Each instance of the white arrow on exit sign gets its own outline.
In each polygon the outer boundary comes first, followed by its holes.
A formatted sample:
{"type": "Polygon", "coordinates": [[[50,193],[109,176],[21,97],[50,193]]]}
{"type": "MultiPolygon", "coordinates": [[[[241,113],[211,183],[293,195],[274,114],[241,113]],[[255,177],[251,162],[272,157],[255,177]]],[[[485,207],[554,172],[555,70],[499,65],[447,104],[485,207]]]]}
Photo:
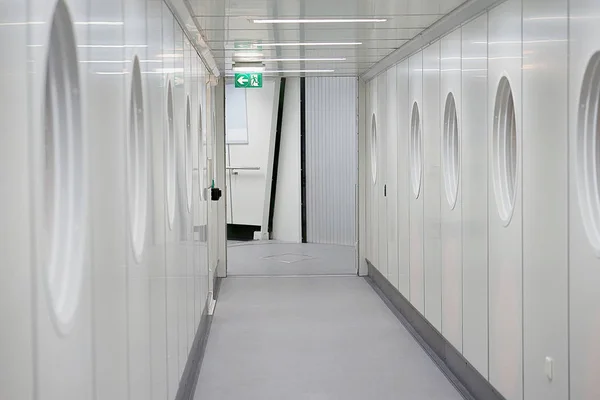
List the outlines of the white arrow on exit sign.
{"type": "Polygon", "coordinates": [[[239,77],[237,81],[240,85],[245,85],[248,81],[248,79],[243,75],[239,77]]]}

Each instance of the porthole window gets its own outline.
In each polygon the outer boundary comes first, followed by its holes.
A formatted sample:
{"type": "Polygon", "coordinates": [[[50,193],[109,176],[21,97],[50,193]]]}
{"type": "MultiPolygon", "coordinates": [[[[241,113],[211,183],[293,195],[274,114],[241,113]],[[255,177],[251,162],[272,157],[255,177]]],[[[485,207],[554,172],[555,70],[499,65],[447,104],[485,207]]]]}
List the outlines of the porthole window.
{"type": "Polygon", "coordinates": [[[167,161],[166,168],[166,178],[167,200],[168,221],[170,229],[173,229],[175,214],[176,190],[176,151],[174,125],[174,110],[172,84],[169,80],[167,87],[167,153],[166,157],[167,161]]]}
{"type": "Polygon", "coordinates": [[[460,146],[459,141],[458,121],[455,100],[453,94],[449,93],[446,99],[444,115],[443,149],[444,182],[446,197],[451,210],[455,208],[458,193],[459,173],[459,167],[460,163],[459,156],[459,150],[460,146]]]}
{"type": "Polygon", "coordinates": [[[377,126],[375,114],[372,115],[371,134],[371,164],[373,183],[377,182],[376,181],[377,175],[377,152],[378,154],[377,148],[378,144],[377,139],[377,126]]]}
{"type": "Polygon", "coordinates": [[[600,52],[596,52],[592,57],[587,67],[582,84],[578,117],[578,126],[576,140],[576,168],[579,205],[586,234],[598,257],[600,256],[600,129],[600,52]]]}
{"type": "Polygon", "coordinates": [[[417,103],[415,102],[412,107],[411,118],[410,145],[411,178],[411,180],[414,195],[417,199],[420,194],[421,187],[423,163],[422,150],[422,133],[419,108],[417,103]]]}
{"type": "Polygon", "coordinates": [[[148,191],[148,161],[147,140],[145,128],[142,85],[139,60],[135,57],[133,65],[130,99],[129,129],[127,145],[128,151],[128,185],[129,207],[131,241],[134,255],[137,261],[140,262],[144,247],[146,230],[148,191]]]}
{"type": "Polygon", "coordinates": [[[191,212],[192,208],[192,178],[193,160],[192,147],[193,139],[192,141],[191,108],[190,99],[188,95],[186,105],[186,130],[184,139],[185,165],[185,179],[186,183],[187,205],[188,212],[191,212]]]}
{"type": "Polygon", "coordinates": [[[510,223],[514,209],[517,183],[517,163],[518,147],[516,117],[512,91],[510,83],[506,77],[502,77],[498,86],[495,102],[492,144],[492,164],[493,182],[496,201],[500,218],[506,226],[510,223]]]}
{"type": "Polygon", "coordinates": [[[84,152],[84,134],[82,130],[80,96],[80,89],[77,54],[72,22],[69,12],[63,1],[58,1],[50,29],[45,77],[43,145],[45,149],[44,154],[44,197],[45,229],[47,236],[47,246],[44,250],[46,257],[45,280],[51,306],[53,319],[60,331],[66,332],[71,325],[78,306],[82,282],[84,253],[86,238],[86,203],[87,199],[84,152]]]}

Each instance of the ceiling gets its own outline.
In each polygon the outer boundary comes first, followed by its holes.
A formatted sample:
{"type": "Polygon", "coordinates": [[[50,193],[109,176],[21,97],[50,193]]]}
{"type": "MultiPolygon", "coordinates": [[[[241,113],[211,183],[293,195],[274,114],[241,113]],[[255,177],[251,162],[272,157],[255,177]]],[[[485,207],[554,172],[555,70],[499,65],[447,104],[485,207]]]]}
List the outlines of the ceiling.
{"type": "Polygon", "coordinates": [[[232,57],[235,47],[246,44],[263,44],[262,49],[265,59],[345,58],[345,61],[265,61],[266,70],[287,71],[282,74],[288,76],[304,75],[296,71],[315,70],[333,70],[333,72],[321,72],[307,73],[313,75],[356,76],[365,72],[381,60],[460,5],[466,1],[460,0],[187,0],[195,20],[221,71],[228,75],[232,73],[232,57]],[[375,18],[388,20],[380,23],[329,23],[255,24],[253,19],[304,19],[308,18],[353,19],[375,18]],[[312,43],[363,43],[359,45],[291,46],[269,46],[269,43],[291,43],[295,42],[312,43]]]}

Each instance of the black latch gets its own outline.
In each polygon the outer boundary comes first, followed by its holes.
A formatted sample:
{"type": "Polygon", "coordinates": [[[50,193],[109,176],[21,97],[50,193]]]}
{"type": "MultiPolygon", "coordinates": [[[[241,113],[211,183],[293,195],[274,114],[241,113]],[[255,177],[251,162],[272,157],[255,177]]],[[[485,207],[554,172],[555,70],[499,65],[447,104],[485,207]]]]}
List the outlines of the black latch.
{"type": "Polygon", "coordinates": [[[384,197],[387,197],[387,185],[384,185],[384,197]]]}
{"type": "Polygon", "coordinates": [[[211,200],[214,201],[219,201],[222,196],[222,192],[221,189],[217,188],[211,188],[211,200]]]}

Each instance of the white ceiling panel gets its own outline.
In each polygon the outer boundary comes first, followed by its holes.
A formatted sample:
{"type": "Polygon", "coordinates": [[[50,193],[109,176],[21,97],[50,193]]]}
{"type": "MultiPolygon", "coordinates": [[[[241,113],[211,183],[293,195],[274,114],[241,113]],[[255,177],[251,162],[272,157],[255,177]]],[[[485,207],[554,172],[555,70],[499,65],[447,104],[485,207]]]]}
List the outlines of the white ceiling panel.
{"type": "Polygon", "coordinates": [[[222,72],[231,73],[233,52],[243,43],[258,47],[267,59],[345,58],[345,61],[289,61],[265,62],[267,70],[302,70],[307,69],[332,70],[336,72],[320,75],[359,75],[409,41],[444,16],[462,4],[464,0],[186,0],[201,31],[202,36],[211,50],[222,72]],[[375,18],[388,20],[384,22],[350,23],[255,23],[254,20],[311,19],[362,19],[375,18]],[[338,45],[318,46],[309,43],[359,43],[361,45],[343,46],[338,45]],[[288,44],[288,46],[268,46],[273,43],[288,44]],[[296,43],[308,43],[301,46],[296,43]]]}

